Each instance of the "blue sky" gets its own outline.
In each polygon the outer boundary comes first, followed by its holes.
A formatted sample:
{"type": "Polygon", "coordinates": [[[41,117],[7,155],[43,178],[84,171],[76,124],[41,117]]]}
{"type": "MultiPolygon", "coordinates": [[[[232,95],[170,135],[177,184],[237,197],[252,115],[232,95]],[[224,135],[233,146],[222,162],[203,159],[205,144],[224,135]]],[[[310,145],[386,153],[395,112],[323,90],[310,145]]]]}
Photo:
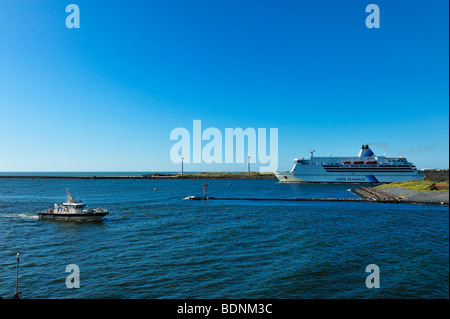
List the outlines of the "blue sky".
{"type": "MultiPolygon", "coordinates": [[[[373,146],[374,153],[392,156],[404,155],[420,168],[449,168],[449,83],[448,1],[344,1],[261,1],[93,1],[81,0],[61,1],[30,1],[2,0],[0,4],[0,171],[175,171],[180,167],[170,161],[170,149],[176,142],[169,139],[172,130],[180,126],[192,131],[193,120],[202,120],[202,128],[214,127],[224,132],[226,128],[278,128],[278,169],[291,169],[293,157],[308,156],[307,149],[316,148],[316,155],[356,155],[362,143],[378,143],[373,146]],[[380,7],[381,29],[367,29],[365,6],[374,2],[380,7]],[[66,29],[66,5],[76,3],[80,9],[80,29],[66,29]]],[[[185,171],[246,171],[246,164],[202,164],[186,164],[185,171]]]]}

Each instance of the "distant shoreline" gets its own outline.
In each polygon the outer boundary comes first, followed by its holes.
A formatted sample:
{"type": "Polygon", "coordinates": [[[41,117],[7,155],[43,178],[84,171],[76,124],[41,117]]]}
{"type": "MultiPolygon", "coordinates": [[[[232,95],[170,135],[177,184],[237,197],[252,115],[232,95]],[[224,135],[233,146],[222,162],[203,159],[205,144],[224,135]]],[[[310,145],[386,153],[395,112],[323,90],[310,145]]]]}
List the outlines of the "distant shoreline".
{"type": "MultiPolygon", "coordinates": [[[[159,173],[123,172],[124,175],[118,175],[122,172],[61,172],[61,176],[56,172],[30,172],[29,175],[20,175],[25,173],[13,172],[4,174],[12,174],[10,175],[4,175],[0,171],[0,179],[5,179],[9,178],[16,179],[178,179],[231,179],[254,180],[277,180],[277,179],[274,173],[268,173],[250,172],[250,176],[247,172],[190,172],[182,174],[173,172],[159,173]],[[92,175],[90,174],[98,174],[99,175],[92,175]]],[[[449,170],[424,170],[425,176],[425,180],[432,180],[436,181],[449,179],[449,170]]]]}
{"type": "Polygon", "coordinates": [[[222,179],[236,179],[259,180],[277,180],[276,176],[272,173],[263,174],[255,172],[248,173],[218,172],[213,172],[209,173],[205,172],[203,173],[184,173],[182,176],[181,173],[159,173],[138,175],[132,176],[133,175],[115,176],[105,176],[61,175],[0,175],[0,179],[72,179],[141,179],[145,180],[150,179],[222,179]]]}

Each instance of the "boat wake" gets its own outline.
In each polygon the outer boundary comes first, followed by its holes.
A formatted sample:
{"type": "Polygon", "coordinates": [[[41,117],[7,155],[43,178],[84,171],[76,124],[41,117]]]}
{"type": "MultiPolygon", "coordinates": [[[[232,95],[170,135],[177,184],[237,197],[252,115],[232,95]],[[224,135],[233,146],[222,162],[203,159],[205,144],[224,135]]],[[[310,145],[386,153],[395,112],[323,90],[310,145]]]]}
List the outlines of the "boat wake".
{"type": "Polygon", "coordinates": [[[34,220],[38,220],[38,216],[37,215],[33,215],[21,213],[14,213],[10,214],[0,214],[0,218],[20,218],[34,220]]]}

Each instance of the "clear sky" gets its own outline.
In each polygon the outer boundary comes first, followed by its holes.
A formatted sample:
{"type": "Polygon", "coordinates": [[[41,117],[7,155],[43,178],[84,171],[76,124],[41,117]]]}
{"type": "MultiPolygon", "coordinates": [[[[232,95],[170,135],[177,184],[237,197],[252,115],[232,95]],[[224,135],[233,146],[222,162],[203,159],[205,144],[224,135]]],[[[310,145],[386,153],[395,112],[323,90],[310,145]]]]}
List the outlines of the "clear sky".
{"type": "MultiPolygon", "coordinates": [[[[375,154],[406,157],[420,168],[448,168],[449,164],[449,15],[448,1],[378,1],[268,1],[260,0],[168,1],[2,0],[0,4],[0,171],[176,171],[180,166],[171,162],[169,152],[175,142],[169,139],[172,130],[180,126],[192,131],[193,120],[202,120],[202,128],[214,127],[224,132],[225,128],[278,128],[278,169],[291,169],[293,157],[308,156],[308,149],[316,148],[316,155],[357,155],[362,143],[372,143],[375,154]],[[380,7],[380,29],[367,29],[365,7],[372,2],[380,7]],[[80,29],[67,29],[65,8],[72,2],[80,7],[80,29]]],[[[246,164],[202,164],[185,164],[185,171],[246,171],[246,164]]]]}

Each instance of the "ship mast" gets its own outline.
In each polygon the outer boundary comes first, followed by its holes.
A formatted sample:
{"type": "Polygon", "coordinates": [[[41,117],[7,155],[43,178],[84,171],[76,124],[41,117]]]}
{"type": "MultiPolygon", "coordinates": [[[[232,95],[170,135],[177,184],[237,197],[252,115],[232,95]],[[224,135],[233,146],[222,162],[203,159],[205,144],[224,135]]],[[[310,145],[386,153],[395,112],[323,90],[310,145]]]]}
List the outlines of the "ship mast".
{"type": "Polygon", "coordinates": [[[314,149],[310,149],[308,152],[310,153],[310,166],[312,164],[313,154],[315,151],[314,149]]]}

